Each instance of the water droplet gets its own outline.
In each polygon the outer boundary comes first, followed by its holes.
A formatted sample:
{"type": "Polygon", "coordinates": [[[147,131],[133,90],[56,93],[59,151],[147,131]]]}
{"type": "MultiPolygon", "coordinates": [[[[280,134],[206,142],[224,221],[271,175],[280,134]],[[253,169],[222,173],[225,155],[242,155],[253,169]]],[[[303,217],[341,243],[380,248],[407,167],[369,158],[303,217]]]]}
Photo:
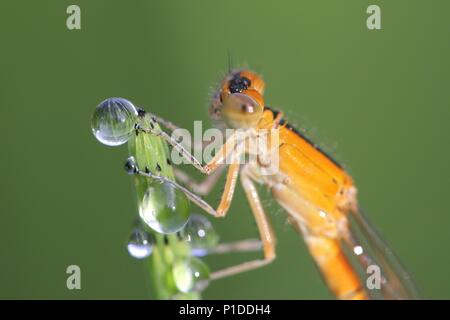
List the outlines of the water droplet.
{"type": "Polygon", "coordinates": [[[138,114],[136,107],[128,100],[121,98],[108,98],[99,104],[94,111],[91,121],[92,132],[99,141],[104,144],[110,146],[117,146],[126,143],[132,135],[138,114]]]}
{"type": "Polygon", "coordinates": [[[182,231],[182,235],[184,239],[189,242],[193,249],[206,249],[215,247],[219,241],[219,237],[212,224],[207,218],[202,215],[198,214],[192,214],[182,231]]]}
{"type": "Polygon", "coordinates": [[[190,261],[190,267],[193,277],[194,281],[194,285],[193,290],[196,291],[203,291],[209,284],[209,280],[210,272],[208,266],[201,260],[197,258],[191,258],[190,261]]]}
{"type": "Polygon", "coordinates": [[[142,259],[150,256],[153,250],[153,241],[150,235],[146,232],[138,228],[134,230],[130,236],[127,246],[128,251],[131,256],[138,259],[142,259]]]}
{"type": "Polygon", "coordinates": [[[189,218],[189,201],[183,193],[172,185],[166,182],[162,183],[155,181],[150,185],[145,194],[141,203],[139,213],[141,218],[149,227],[158,232],[163,234],[174,233],[182,229],[185,225],[189,218]]]}
{"type": "Polygon", "coordinates": [[[173,279],[178,290],[184,293],[195,291],[201,291],[205,289],[209,284],[209,269],[207,265],[201,260],[196,258],[191,258],[187,260],[179,260],[174,263],[172,270],[173,279]]]}
{"type": "Polygon", "coordinates": [[[125,163],[124,168],[129,175],[132,175],[137,173],[138,172],[138,168],[136,162],[135,163],[135,159],[133,156],[129,156],[131,157],[128,157],[126,162],[125,163]]]}

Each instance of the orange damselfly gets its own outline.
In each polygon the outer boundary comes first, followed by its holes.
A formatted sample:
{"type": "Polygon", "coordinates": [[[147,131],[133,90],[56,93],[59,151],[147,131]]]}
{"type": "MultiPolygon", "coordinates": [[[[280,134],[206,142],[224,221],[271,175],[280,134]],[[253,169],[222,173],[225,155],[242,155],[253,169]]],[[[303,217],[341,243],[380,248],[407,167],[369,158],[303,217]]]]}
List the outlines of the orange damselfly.
{"type": "MultiPolygon", "coordinates": [[[[189,198],[209,213],[217,217],[225,216],[230,206],[239,174],[242,185],[255,218],[263,246],[264,259],[250,261],[215,272],[211,279],[217,279],[266,265],[275,259],[275,237],[257,191],[256,184],[267,185],[273,197],[287,212],[289,221],[302,236],[329,289],[338,299],[364,299],[376,297],[390,299],[414,299],[419,297],[413,282],[389,248],[363,215],[357,200],[357,191],[352,179],[340,165],[302,134],[287,123],[282,113],[267,107],[263,98],[265,83],[259,75],[249,70],[236,70],[230,72],[223,80],[219,89],[213,97],[209,112],[213,120],[227,128],[240,129],[243,135],[232,134],[212,159],[205,166],[165,132],[155,132],[168,142],[201,172],[210,175],[199,185],[186,174],[177,169],[177,178],[188,187],[183,189],[189,198]],[[233,162],[229,164],[224,191],[216,210],[199,196],[211,190],[224,166],[225,158],[239,156],[243,153],[249,153],[248,144],[258,138],[268,130],[276,131],[278,139],[267,139],[266,151],[258,151],[256,160],[244,164],[233,162]],[[368,288],[366,284],[367,270],[374,266],[380,269],[380,287],[368,288]],[[269,174],[264,173],[277,156],[278,170],[269,174]]],[[[158,118],[160,123],[172,130],[176,128],[172,123],[158,118]]]]}

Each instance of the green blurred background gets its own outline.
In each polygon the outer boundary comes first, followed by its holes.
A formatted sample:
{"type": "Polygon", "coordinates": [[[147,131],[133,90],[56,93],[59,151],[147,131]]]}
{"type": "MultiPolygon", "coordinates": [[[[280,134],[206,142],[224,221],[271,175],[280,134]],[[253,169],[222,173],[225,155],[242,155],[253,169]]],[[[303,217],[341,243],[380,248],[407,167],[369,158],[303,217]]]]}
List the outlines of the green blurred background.
{"type": "MultiPolygon", "coordinates": [[[[450,180],[449,122],[450,30],[450,1],[360,1],[208,1],[22,1],[2,0],[0,4],[0,114],[1,118],[0,199],[0,298],[131,298],[146,299],[151,297],[147,265],[128,256],[125,246],[136,211],[131,180],[122,169],[127,147],[109,148],[98,143],[91,134],[90,119],[94,106],[109,96],[121,96],[190,130],[194,120],[207,120],[208,94],[226,71],[229,52],[236,65],[248,65],[263,74],[267,84],[266,103],[285,111],[293,125],[310,130],[310,134],[346,165],[359,187],[361,204],[413,274],[425,298],[450,298],[449,207],[447,200],[450,180]],[[366,27],[366,7],[377,3],[382,9],[382,31],[369,31],[366,27]],[[69,31],[66,27],[66,9],[71,3],[81,6],[82,30],[69,31]],[[82,271],[82,290],[66,290],[66,266],[78,264],[82,271]]],[[[300,238],[287,224],[285,216],[275,204],[268,205],[278,237],[278,259],[268,267],[214,283],[204,293],[205,298],[231,299],[252,298],[297,299],[331,298],[300,238]]],[[[228,218],[214,222],[224,241],[258,236],[252,216],[239,188],[228,218]]],[[[246,255],[212,257],[206,261],[214,269],[247,259],[246,255]]],[[[220,186],[207,200],[215,204],[219,198],[220,186]]]]}

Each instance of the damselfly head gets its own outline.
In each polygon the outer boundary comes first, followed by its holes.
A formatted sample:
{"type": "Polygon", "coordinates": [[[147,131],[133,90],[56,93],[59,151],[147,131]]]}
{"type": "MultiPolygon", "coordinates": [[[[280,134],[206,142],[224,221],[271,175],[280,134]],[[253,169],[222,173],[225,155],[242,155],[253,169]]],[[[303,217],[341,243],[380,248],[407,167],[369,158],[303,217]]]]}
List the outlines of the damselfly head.
{"type": "Polygon", "coordinates": [[[250,70],[234,70],[227,75],[222,83],[222,87],[221,88],[222,94],[244,93],[247,91],[256,91],[262,97],[264,93],[265,84],[261,76],[254,72],[250,70]]]}
{"type": "Polygon", "coordinates": [[[264,82],[260,76],[253,72],[248,70],[237,70],[230,73],[224,80],[218,93],[214,95],[210,110],[211,117],[215,120],[223,120],[229,127],[236,128],[248,128],[253,127],[258,123],[262,116],[264,109],[264,101],[263,97],[264,87],[264,82]]]}

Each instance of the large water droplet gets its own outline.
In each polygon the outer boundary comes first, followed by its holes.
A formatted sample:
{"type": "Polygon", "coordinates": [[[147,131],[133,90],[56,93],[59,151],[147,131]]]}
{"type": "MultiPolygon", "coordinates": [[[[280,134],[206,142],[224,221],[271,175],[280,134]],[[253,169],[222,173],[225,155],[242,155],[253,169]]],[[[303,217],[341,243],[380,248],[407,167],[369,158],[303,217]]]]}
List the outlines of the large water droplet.
{"type": "Polygon", "coordinates": [[[207,287],[209,283],[209,268],[204,262],[199,259],[195,258],[191,258],[186,260],[179,260],[174,263],[172,270],[173,279],[178,290],[185,293],[193,291],[201,291],[207,287]]]}
{"type": "Polygon", "coordinates": [[[142,259],[150,256],[153,250],[153,241],[150,235],[146,232],[138,228],[134,230],[130,236],[127,246],[128,251],[131,256],[138,259],[142,259]]]}
{"type": "Polygon", "coordinates": [[[213,226],[209,220],[202,215],[198,214],[192,214],[189,219],[186,225],[182,231],[182,235],[190,244],[193,249],[207,249],[215,247],[219,241],[219,237],[213,226]]]}
{"type": "Polygon", "coordinates": [[[128,100],[121,98],[108,98],[99,104],[94,111],[91,121],[92,132],[99,141],[104,144],[110,146],[117,146],[126,143],[132,135],[137,118],[138,112],[134,105],[128,100]]]}
{"type": "Polygon", "coordinates": [[[139,212],[141,219],[150,227],[157,232],[165,234],[177,232],[184,227],[189,218],[189,201],[183,193],[172,185],[168,183],[162,183],[155,181],[149,187],[144,195],[139,212]]]}

